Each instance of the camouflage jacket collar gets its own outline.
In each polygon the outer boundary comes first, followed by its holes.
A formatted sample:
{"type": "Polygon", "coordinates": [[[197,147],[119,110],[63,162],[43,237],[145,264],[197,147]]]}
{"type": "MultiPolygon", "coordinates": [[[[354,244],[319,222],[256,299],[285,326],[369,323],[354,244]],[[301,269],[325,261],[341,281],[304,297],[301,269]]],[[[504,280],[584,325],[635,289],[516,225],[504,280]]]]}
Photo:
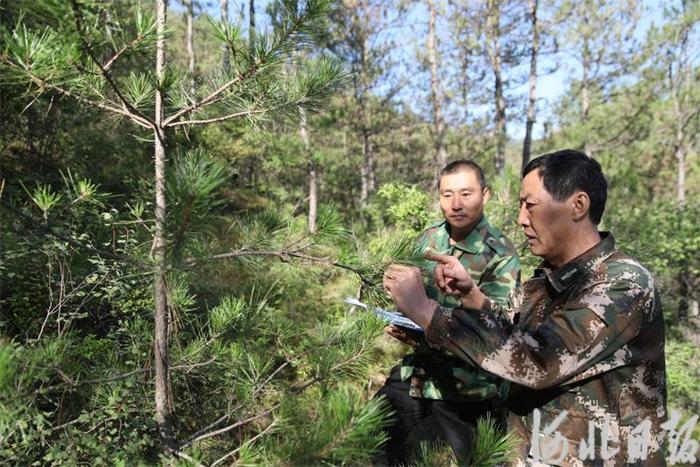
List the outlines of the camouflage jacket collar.
{"type": "Polygon", "coordinates": [[[453,246],[470,254],[481,254],[484,250],[484,242],[483,244],[484,237],[482,230],[489,225],[486,216],[483,214],[480,220],[466,237],[453,245],[449,245],[450,237],[450,227],[446,220],[443,223],[443,227],[447,233],[446,238],[448,245],[445,247],[453,246]]]}
{"type": "Polygon", "coordinates": [[[580,283],[581,279],[589,276],[594,272],[598,265],[612,254],[615,249],[615,243],[613,235],[609,232],[600,232],[601,240],[597,245],[590,249],[560,268],[555,270],[546,262],[541,263],[539,267],[534,271],[534,277],[544,278],[547,284],[548,288],[556,294],[560,294],[570,288],[573,284],[580,283]]]}

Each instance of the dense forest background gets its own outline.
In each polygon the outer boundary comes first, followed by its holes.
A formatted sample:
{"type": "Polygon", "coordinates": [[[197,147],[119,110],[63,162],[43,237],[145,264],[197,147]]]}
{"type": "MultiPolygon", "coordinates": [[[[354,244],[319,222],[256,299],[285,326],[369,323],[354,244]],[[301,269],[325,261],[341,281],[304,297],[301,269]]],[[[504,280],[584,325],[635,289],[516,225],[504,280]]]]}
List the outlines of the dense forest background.
{"type": "MultiPolygon", "coordinates": [[[[382,334],[382,322],[342,303],[347,295],[386,305],[379,283],[384,266],[397,259],[409,261],[415,235],[437,218],[435,175],[444,162],[465,157],[483,164],[494,195],[486,213],[520,248],[527,278],[539,260],[530,256],[516,222],[520,167],[538,154],[566,147],[584,150],[601,162],[611,187],[603,228],[614,232],[619,246],[651,268],[660,287],[667,326],[669,402],[687,418],[700,410],[700,165],[698,154],[700,127],[700,1],[645,2],[632,0],[380,0],[233,2],[196,1],[18,0],[0,2],[0,162],[0,458],[3,464],[368,464],[384,438],[378,433],[388,410],[371,397],[405,349],[382,334]]],[[[449,453],[429,447],[418,452],[417,465],[449,462],[449,453]]],[[[497,463],[503,447],[493,435],[480,462],[497,463]]]]}

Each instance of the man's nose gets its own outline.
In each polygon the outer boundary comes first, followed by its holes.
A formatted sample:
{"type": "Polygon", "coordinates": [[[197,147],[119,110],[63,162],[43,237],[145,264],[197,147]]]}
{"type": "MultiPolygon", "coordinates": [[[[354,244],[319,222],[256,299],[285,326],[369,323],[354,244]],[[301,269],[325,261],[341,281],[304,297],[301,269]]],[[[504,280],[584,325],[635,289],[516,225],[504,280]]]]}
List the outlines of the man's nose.
{"type": "Polygon", "coordinates": [[[462,209],[462,203],[461,199],[457,196],[456,196],[452,198],[451,203],[451,209],[454,210],[458,210],[462,209]]]}
{"type": "Polygon", "coordinates": [[[529,221],[528,212],[523,203],[520,207],[517,221],[519,226],[525,227],[529,225],[529,221]]]}

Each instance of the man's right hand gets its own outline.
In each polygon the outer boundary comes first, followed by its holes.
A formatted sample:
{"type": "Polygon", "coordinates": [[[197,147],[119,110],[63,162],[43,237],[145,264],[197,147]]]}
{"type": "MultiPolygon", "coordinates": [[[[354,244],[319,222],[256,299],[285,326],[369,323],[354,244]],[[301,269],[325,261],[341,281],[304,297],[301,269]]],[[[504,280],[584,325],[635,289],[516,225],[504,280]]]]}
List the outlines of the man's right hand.
{"type": "Polygon", "coordinates": [[[443,293],[459,297],[468,295],[473,289],[475,285],[473,280],[467,271],[457,257],[429,252],[424,253],[425,259],[438,262],[437,263],[434,273],[435,284],[443,293]]]}

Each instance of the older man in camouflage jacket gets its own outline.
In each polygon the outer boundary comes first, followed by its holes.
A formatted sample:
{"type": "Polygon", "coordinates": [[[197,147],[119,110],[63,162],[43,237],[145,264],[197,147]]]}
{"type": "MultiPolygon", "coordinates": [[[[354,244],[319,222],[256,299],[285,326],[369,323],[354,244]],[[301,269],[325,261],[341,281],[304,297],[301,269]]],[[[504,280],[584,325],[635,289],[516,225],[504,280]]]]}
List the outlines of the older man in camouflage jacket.
{"type": "Polygon", "coordinates": [[[481,292],[465,269],[446,255],[433,257],[441,264],[436,268],[437,285],[445,292],[461,297],[462,309],[445,308],[425,295],[418,270],[394,265],[385,274],[385,286],[401,310],[426,328],[426,339],[434,348],[447,349],[465,361],[513,382],[508,399],[510,411],[509,422],[521,439],[519,463],[531,465],[664,465],[662,424],[666,415],[666,391],[664,353],[664,325],[655,285],[649,272],[634,259],[616,250],[612,235],[596,230],[605,206],[607,186],[598,163],[578,151],[565,150],[537,158],[525,167],[521,192],[519,221],[533,253],[545,259],[531,280],[525,283],[515,306],[505,311],[510,319],[505,319],[499,306],[481,292]]]}
{"type": "MultiPolygon", "coordinates": [[[[433,416],[442,437],[450,444],[458,458],[465,459],[471,447],[476,420],[494,410],[494,399],[499,398],[503,380],[478,368],[465,366],[459,358],[446,351],[438,351],[430,348],[421,336],[415,336],[416,351],[404,357],[401,364],[393,370],[385,385],[377,394],[386,397],[396,412],[393,423],[388,430],[391,438],[386,447],[387,459],[393,463],[405,461],[408,450],[405,443],[410,432],[425,430],[418,428],[428,417],[433,416]]],[[[449,164],[441,170],[438,185],[441,206],[445,219],[429,227],[418,240],[417,248],[420,253],[428,252],[449,255],[464,266],[487,296],[500,305],[506,305],[508,295],[519,282],[520,264],[514,247],[501,231],[490,225],[482,212],[489,193],[481,167],[472,161],[460,160],[449,164]]],[[[451,307],[459,306],[459,300],[442,292],[434,286],[433,273],[437,262],[427,260],[423,268],[427,294],[444,306],[451,307]]],[[[401,339],[401,330],[395,329],[391,333],[401,339]]]]}

